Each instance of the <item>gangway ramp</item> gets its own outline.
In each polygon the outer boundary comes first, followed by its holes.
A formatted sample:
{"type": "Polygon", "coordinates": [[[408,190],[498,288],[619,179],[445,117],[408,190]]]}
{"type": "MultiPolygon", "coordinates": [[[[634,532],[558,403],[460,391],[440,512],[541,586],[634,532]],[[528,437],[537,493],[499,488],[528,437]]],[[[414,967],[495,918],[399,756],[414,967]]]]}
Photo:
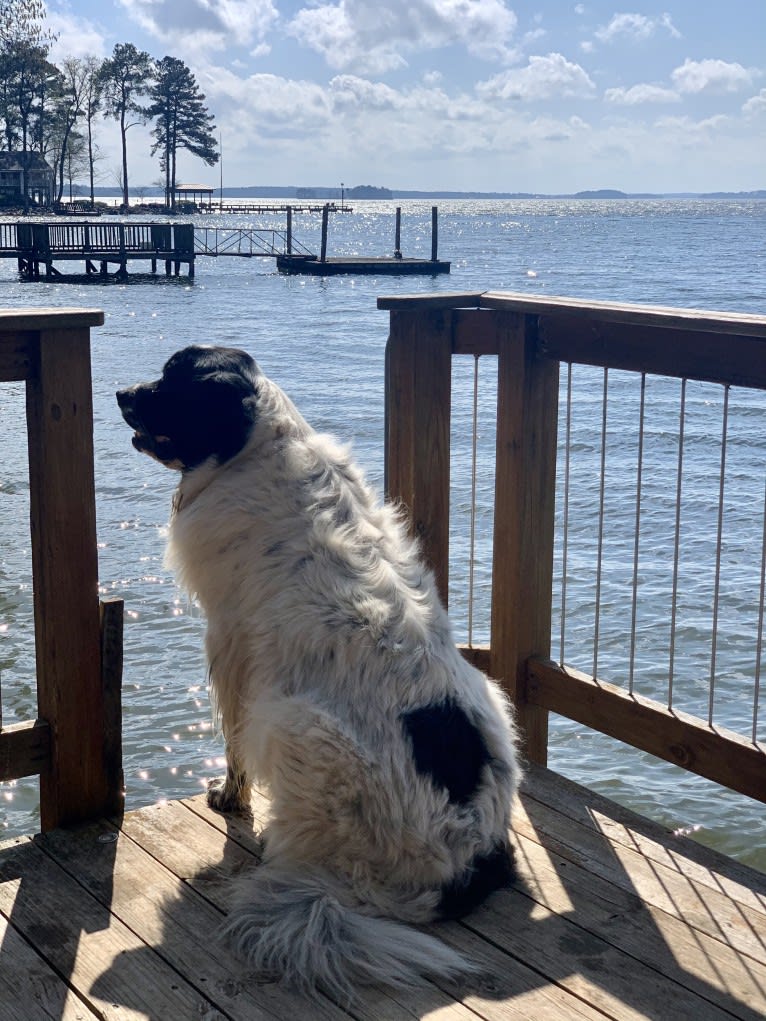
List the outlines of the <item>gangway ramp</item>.
{"type": "Polygon", "coordinates": [[[201,256],[274,257],[289,254],[299,255],[309,259],[314,255],[288,232],[273,228],[265,229],[246,228],[196,227],[194,239],[195,254],[201,256]]]}

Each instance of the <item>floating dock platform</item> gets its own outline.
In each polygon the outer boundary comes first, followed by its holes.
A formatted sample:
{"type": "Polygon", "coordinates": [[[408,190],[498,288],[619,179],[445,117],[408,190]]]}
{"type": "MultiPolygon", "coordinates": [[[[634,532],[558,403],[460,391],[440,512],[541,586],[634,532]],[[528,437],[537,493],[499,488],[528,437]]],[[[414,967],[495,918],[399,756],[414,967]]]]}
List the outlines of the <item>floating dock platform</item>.
{"type": "MultiPolygon", "coordinates": [[[[324,209],[322,220],[321,251],[319,257],[310,253],[294,253],[289,244],[287,252],[276,255],[277,270],[284,274],[321,276],[348,275],[434,275],[450,273],[452,263],[438,259],[438,207],[431,207],[431,259],[403,257],[401,253],[401,207],[396,208],[396,223],[393,256],[327,256],[328,224],[328,208],[324,209]]],[[[291,236],[289,224],[287,236],[291,236]]]]}
{"type": "Polygon", "coordinates": [[[451,268],[450,261],[412,258],[350,256],[346,257],[328,257],[323,260],[314,256],[293,255],[277,255],[276,260],[277,271],[286,274],[328,276],[348,274],[363,275],[432,275],[449,273],[451,268]]]}

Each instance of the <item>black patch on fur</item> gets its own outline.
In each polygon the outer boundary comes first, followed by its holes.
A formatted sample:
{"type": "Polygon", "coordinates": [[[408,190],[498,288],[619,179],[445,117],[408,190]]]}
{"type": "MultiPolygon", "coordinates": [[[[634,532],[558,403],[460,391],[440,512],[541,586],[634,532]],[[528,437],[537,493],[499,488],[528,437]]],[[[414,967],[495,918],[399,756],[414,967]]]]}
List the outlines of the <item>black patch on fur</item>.
{"type": "Polygon", "coordinates": [[[493,891],[512,885],[516,878],[513,848],[505,845],[497,845],[488,853],[476,856],[469,867],[459,876],[441,887],[441,898],[437,909],[441,919],[458,919],[468,914],[481,904],[493,891]]]}
{"type": "Polygon", "coordinates": [[[117,393],[118,403],[126,422],[137,431],[133,441],[137,449],[151,454],[168,465],[190,470],[213,456],[222,463],[234,457],[245,445],[256,420],[257,377],[259,371],[254,361],[246,352],[231,348],[190,346],[174,354],[165,365],[162,376],[154,382],[138,385],[117,393]]]}
{"type": "Polygon", "coordinates": [[[479,784],[483,767],[491,760],[486,745],[479,731],[459,705],[451,698],[442,702],[425,706],[402,714],[401,721],[405,732],[411,740],[413,757],[417,771],[430,778],[435,786],[447,789],[450,801],[460,804],[468,802],[479,784]]]}

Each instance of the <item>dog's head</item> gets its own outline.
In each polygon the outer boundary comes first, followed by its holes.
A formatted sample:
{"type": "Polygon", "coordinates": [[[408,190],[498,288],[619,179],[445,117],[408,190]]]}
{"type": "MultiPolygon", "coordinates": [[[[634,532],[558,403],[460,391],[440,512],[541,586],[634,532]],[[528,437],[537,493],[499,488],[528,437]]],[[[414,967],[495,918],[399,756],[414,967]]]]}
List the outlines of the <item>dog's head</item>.
{"type": "Polygon", "coordinates": [[[189,346],[173,355],[166,363],[159,380],[140,384],[117,392],[117,400],[124,419],[135,432],[132,442],[135,448],[155,458],[168,467],[183,471],[192,469],[211,458],[224,462],[236,455],[246,443],[257,418],[258,366],[245,351],[221,347],[189,346]]]}

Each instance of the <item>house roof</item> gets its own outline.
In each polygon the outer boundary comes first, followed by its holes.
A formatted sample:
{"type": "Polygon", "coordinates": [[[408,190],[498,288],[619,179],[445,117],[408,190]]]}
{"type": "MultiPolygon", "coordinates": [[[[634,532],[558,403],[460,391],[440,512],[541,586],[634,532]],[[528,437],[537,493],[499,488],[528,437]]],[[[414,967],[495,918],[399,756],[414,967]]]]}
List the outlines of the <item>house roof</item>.
{"type": "MultiPolygon", "coordinates": [[[[22,168],[22,153],[14,151],[9,152],[0,152],[0,170],[11,171],[20,171],[22,168]]],[[[52,171],[51,167],[39,153],[35,152],[27,152],[27,169],[32,170],[45,170],[52,171]]]]}

